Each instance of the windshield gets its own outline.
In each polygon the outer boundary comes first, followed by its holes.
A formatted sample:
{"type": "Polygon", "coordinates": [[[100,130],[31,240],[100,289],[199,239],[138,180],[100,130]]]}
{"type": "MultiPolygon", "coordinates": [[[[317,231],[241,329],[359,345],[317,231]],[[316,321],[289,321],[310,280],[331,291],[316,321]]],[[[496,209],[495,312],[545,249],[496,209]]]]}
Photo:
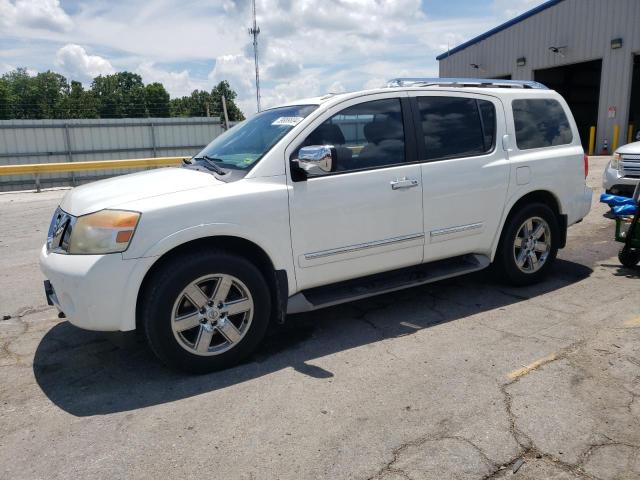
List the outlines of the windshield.
{"type": "Polygon", "coordinates": [[[248,170],[274,146],[281,138],[318,107],[315,105],[297,105],[272,109],[259,113],[253,117],[234,126],[224,133],[216,138],[199,153],[195,157],[208,157],[224,168],[248,170]]]}

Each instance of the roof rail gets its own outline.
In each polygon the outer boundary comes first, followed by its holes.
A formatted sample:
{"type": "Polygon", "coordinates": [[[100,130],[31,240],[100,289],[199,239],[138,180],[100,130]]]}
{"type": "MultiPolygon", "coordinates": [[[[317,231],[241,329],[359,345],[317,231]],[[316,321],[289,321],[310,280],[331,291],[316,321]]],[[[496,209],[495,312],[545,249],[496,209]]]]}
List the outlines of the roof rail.
{"type": "Polygon", "coordinates": [[[400,87],[415,87],[438,86],[463,87],[507,88],[540,89],[547,89],[549,88],[539,82],[531,81],[509,80],[478,78],[395,78],[388,81],[385,86],[389,88],[400,87]]]}

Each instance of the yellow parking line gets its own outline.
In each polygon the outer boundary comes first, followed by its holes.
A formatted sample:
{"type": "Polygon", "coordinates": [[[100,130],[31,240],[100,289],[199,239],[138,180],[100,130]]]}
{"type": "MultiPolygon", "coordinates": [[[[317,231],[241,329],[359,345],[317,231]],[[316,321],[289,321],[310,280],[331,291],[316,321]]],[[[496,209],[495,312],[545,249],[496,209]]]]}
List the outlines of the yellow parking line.
{"type": "Polygon", "coordinates": [[[538,360],[530,364],[512,372],[508,375],[511,380],[514,380],[527,374],[550,362],[556,360],[557,356],[556,352],[549,355],[538,360]]]}
{"type": "Polygon", "coordinates": [[[624,322],[624,326],[627,327],[633,328],[634,327],[640,327],[640,316],[626,321],[624,322]]]}

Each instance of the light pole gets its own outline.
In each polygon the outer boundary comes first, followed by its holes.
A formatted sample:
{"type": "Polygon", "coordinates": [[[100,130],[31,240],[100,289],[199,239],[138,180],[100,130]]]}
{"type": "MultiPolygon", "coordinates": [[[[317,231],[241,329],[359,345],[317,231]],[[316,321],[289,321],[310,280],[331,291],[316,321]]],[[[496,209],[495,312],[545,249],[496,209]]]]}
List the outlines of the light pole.
{"type": "Polygon", "coordinates": [[[257,26],[256,17],[256,9],[255,0],[252,0],[253,16],[253,26],[249,30],[249,34],[251,34],[253,38],[254,59],[255,65],[255,73],[256,93],[257,111],[260,112],[260,94],[259,71],[258,48],[258,41],[257,39],[261,29],[257,26]]]}

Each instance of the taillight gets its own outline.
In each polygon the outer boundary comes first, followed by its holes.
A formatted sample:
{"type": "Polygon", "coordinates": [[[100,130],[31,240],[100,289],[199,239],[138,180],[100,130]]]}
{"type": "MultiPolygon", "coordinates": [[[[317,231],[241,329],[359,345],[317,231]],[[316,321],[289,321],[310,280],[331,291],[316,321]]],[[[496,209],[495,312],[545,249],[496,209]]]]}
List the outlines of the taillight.
{"type": "Polygon", "coordinates": [[[588,155],[585,153],[583,157],[584,161],[584,175],[585,179],[587,178],[589,170],[588,159],[588,155]]]}

